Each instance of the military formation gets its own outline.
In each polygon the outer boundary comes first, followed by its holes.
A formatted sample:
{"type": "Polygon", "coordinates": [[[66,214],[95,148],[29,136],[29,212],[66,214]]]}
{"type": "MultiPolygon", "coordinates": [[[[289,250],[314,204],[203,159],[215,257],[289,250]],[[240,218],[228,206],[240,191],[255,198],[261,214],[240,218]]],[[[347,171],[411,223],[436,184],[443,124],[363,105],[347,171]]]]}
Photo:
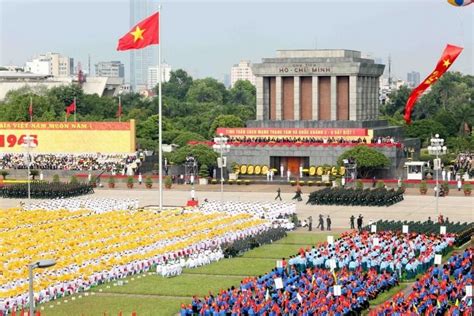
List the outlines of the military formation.
{"type": "Polygon", "coordinates": [[[270,228],[254,236],[249,236],[245,238],[238,239],[229,244],[223,246],[224,251],[224,255],[226,258],[233,257],[237,256],[242,253],[265,244],[268,244],[283,238],[287,235],[284,228],[278,227],[280,228],[270,228]]]}
{"type": "Polygon", "coordinates": [[[371,189],[357,189],[336,187],[338,188],[327,188],[312,192],[309,196],[307,203],[313,205],[335,205],[358,206],[390,206],[403,200],[403,189],[387,189],[383,188],[371,189]]]}
{"type": "MultiPolygon", "coordinates": [[[[66,183],[44,182],[32,182],[30,190],[32,198],[43,199],[48,199],[63,198],[74,197],[94,193],[93,187],[91,184],[81,183],[66,183]]],[[[1,190],[1,196],[4,198],[28,198],[28,186],[25,182],[21,184],[10,185],[4,186],[1,190]]]]}

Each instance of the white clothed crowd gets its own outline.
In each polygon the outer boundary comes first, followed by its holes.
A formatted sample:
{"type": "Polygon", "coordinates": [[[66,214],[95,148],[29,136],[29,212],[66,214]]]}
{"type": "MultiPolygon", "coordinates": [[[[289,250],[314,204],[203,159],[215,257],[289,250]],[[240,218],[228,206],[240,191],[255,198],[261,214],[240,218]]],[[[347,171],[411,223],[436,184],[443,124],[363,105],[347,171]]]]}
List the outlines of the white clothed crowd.
{"type": "Polygon", "coordinates": [[[182,272],[183,268],[194,268],[209,264],[213,262],[216,262],[224,258],[223,252],[220,248],[216,248],[213,250],[208,249],[203,252],[197,253],[190,255],[186,258],[182,257],[178,260],[173,260],[166,263],[157,264],[156,269],[156,273],[164,277],[170,277],[180,275],[182,272]]]}
{"type": "MultiPolygon", "coordinates": [[[[72,170],[76,171],[89,170],[102,170],[113,171],[124,170],[127,166],[140,160],[137,155],[121,154],[102,154],[98,153],[94,154],[63,154],[59,153],[55,154],[50,154],[30,153],[30,167],[35,169],[50,170],[72,170]]],[[[0,169],[27,169],[27,158],[25,153],[16,153],[12,154],[6,153],[0,153],[0,169]]]]}
{"type": "Polygon", "coordinates": [[[230,201],[207,201],[196,208],[205,213],[218,211],[219,212],[227,212],[233,214],[251,214],[257,218],[266,219],[272,222],[273,227],[283,227],[288,230],[294,229],[294,225],[289,218],[290,216],[296,212],[296,207],[295,203],[277,202],[252,202],[230,201]]]}
{"type": "MultiPolygon", "coordinates": [[[[258,234],[272,226],[269,222],[265,221],[257,225],[235,231],[228,231],[222,230],[220,234],[207,239],[203,239],[179,250],[157,255],[143,260],[137,260],[121,265],[113,265],[113,268],[94,273],[88,277],[81,277],[68,281],[60,281],[47,288],[38,289],[35,295],[35,302],[41,303],[83,291],[100,284],[116,280],[140,273],[148,272],[155,266],[162,267],[157,269],[162,276],[171,276],[180,274],[183,267],[192,268],[220,260],[223,256],[221,245],[231,243],[235,240],[258,234]]],[[[47,269],[37,270],[35,278],[40,278],[46,275],[53,276],[58,279],[65,275],[80,273],[81,269],[86,269],[92,266],[98,266],[105,261],[112,262],[116,259],[131,257],[140,254],[149,253],[163,249],[169,249],[194,237],[199,233],[189,229],[186,236],[166,238],[152,244],[128,250],[117,252],[112,255],[108,254],[93,258],[86,261],[72,264],[59,269],[47,269]]],[[[23,308],[28,305],[28,293],[23,293],[15,296],[5,297],[2,293],[8,293],[11,289],[28,284],[28,278],[21,278],[5,284],[0,284],[0,312],[6,313],[23,308]]],[[[218,225],[218,229],[225,229],[226,225],[218,225]]],[[[247,220],[243,219],[235,223],[243,223],[247,220]]],[[[119,206],[117,206],[109,208],[109,212],[119,206]]],[[[92,244],[101,240],[90,240],[92,244]]],[[[113,243],[105,247],[114,247],[113,243]]],[[[106,204],[113,204],[110,200],[106,204]]]]}
{"type": "Polygon", "coordinates": [[[32,205],[23,205],[23,209],[28,210],[44,210],[53,211],[62,210],[75,211],[87,209],[92,211],[95,213],[103,213],[112,211],[127,210],[134,210],[138,209],[139,205],[138,199],[132,199],[128,198],[124,199],[100,198],[94,198],[75,197],[71,198],[46,200],[30,204],[32,205]]]}

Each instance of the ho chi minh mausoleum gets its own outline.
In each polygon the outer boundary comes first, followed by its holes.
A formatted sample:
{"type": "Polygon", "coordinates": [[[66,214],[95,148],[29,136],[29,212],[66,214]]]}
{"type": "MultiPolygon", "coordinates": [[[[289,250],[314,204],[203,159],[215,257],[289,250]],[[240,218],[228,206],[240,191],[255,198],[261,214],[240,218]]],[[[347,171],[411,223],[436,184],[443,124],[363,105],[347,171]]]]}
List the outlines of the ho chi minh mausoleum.
{"type": "Polygon", "coordinates": [[[253,64],[252,69],[256,79],[256,120],[247,122],[247,128],[221,128],[216,131],[230,137],[231,147],[227,160],[243,164],[266,165],[279,170],[282,165],[285,170],[291,170],[292,174],[297,174],[300,166],[305,168],[327,164],[336,166],[338,157],[345,151],[362,142],[379,150],[389,158],[392,164],[390,168],[384,172],[383,176],[398,176],[397,170],[406,154],[406,145],[418,152],[419,144],[413,141],[407,144],[403,137],[401,127],[389,127],[386,121],[378,120],[379,110],[379,78],[383,73],[385,65],[375,63],[373,59],[361,58],[361,51],[339,50],[278,50],[276,58],[263,58],[261,63],[253,64]]]}

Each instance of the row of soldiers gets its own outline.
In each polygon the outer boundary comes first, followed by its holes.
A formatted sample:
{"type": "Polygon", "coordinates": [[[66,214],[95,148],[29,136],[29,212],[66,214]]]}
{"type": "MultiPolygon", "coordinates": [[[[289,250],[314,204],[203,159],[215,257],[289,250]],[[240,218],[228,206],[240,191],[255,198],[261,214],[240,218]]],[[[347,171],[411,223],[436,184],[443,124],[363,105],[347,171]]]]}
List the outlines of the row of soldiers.
{"type": "Polygon", "coordinates": [[[363,206],[389,206],[394,204],[403,200],[403,189],[387,189],[383,188],[373,189],[363,189],[343,188],[339,187],[337,188],[327,188],[317,191],[312,192],[309,197],[307,204],[316,205],[347,205],[356,206],[354,205],[363,206]]]}
{"type": "Polygon", "coordinates": [[[286,236],[286,230],[280,227],[278,228],[270,228],[254,236],[249,236],[245,238],[241,238],[236,240],[230,244],[223,245],[224,253],[224,257],[234,257],[244,252],[260,246],[264,244],[269,244],[282,238],[286,236]]]}
{"type": "MultiPolygon", "coordinates": [[[[30,194],[32,198],[46,199],[65,198],[72,197],[94,193],[93,185],[86,183],[66,183],[44,182],[32,182],[30,185],[30,194]]],[[[28,198],[28,184],[23,183],[21,184],[17,184],[4,186],[1,190],[1,196],[4,198],[28,198]]]]}

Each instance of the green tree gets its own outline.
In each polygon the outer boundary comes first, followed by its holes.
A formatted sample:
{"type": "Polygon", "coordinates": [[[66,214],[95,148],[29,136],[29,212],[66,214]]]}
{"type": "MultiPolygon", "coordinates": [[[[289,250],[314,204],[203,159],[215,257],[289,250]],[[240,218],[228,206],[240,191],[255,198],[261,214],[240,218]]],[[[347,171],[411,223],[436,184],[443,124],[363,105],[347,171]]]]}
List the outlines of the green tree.
{"type": "Polygon", "coordinates": [[[183,164],[188,156],[195,157],[200,165],[204,164],[210,166],[215,166],[217,163],[217,153],[213,151],[213,149],[205,145],[200,144],[198,145],[187,145],[178,149],[174,152],[170,156],[171,161],[176,164],[183,164]]]}
{"type": "Polygon", "coordinates": [[[458,134],[459,128],[458,122],[454,116],[453,113],[445,109],[440,109],[436,114],[433,119],[437,122],[441,124],[445,127],[447,135],[445,136],[455,136],[458,134]]]}
{"type": "Polygon", "coordinates": [[[181,132],[178,136],[174,138],[172,142],[175,144],[180,145],[178,146],[183,147],[187,145],[189,141],[205,141],[206,139],[202,136],[201,135],[196,133],[190,132],[184,131],[186,132],[181,132]]]}
{"type": "Polygon", "coordinates": [[[398,90],[393,91],[388,95],[389,101],[385,105],[381,107],[381,114],[391,116],[397,112],[401,113],[403,112],[408,98],[412,90],[405,86],[401,86],[398,90]]]}
{"type": "Polygon", "coordinates": [[[227,100],[227,96],[228,92],[223,84],[212,78],[206,78],[204,79],[200,79],[193,81],[193,82],[187,93],[186,99],[190,102],[198,102],[202,103],[215,102],[219,104],[224,104],[227,100]]]}
{"type": "Polygon", "coordinates": [[[403,116],[400,111],[399,113],[398,111],[391,115],[382,115],[378,118],[382,120],[387,120],[390,126],[405,126],[405,124],[406,124],[403,116]]]}
{"type": "Polygon", "coordinates": [[[405,132],[406,137],[416,138],[420,138],[423,144],[427,144],[430,138],[436,134],[440,134],[440,137],[445,138],[447,134],[446,128],[440,123],[436,121],[429,119],[424,119],[422,120],[417,120],[412,122],[412,124],[407,126],[405,132]]]}
{"type": "Polygon", "coordinates": [[[187,74],[187,72],[181,69],[175,71],[171,71],[170,78],[168,82],[162,84],[162,89],[163,95],[171,97],[176,99],[182,101],[184,100],[187,94],[189,89],[193,83],[193,78],[187,74]]]}
{"type": "Polygon", "coordinates": [[[256,90],[255,86],[251,84],[249,80],[238,80],[230,90],[229,95],[229,104],[254,106],[256,103],[256,90]]]}
{"type": "Polygon", "coordinates": [[[230,128],[237,127],[244,127],[245,125],[243,121],[238,117],[234,115],[219,115],[219,116],[215,118],[211,125],[209,132],[209,136],[212,137],[214,136],[217,128],[220,127],[226,127],[230,128]]]}
{"type": "Polygon", "coordinates": [[[351,157],[354,158],[357,164],[357,170],[361,175],[364,178],[368,177],[375,169],[383,168],[390,165],[390,161],[385,155],[374,149],[364,145],[360,145],[348,150],[341,155],[338,159],[338,164],[343,166],[343,160],[351,157]]]}

